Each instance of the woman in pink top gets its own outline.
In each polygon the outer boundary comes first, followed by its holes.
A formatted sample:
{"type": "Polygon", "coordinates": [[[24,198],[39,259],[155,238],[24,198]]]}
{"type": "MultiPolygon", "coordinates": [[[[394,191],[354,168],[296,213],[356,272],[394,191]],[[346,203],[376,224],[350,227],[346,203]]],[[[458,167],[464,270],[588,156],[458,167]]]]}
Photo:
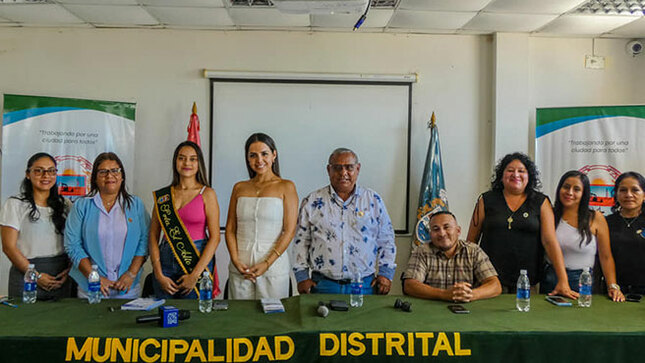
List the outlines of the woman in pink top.
{"type": "MultiPolygon", "coordinates": [[[[212,273],[213,281],[213,297],[219,293],[218,279],[213,257],[220,239],[219,228],[219,208],[215,191],[209,187],[202,151],[194,142],[186,141],[178,145],[173,155],[173,180],[170,186],[171,202],[178,217],[200,255],[197,261],[193,266],[191,270],[178,262],[179,256],[168,241],[166,236],[160,241],[162,230],[157,208],[154,208],[150,229],[149,242],[149,250],[155,278],[153,284],[155,295],[159,298],[197,298],[196,285],[203,271],[207,268],[212,273]]],[[[178,246],[187,245],[189,241],[181,240],[178,246]]],[[[166,188],[155,192],[156,196],[166,188]]]]}

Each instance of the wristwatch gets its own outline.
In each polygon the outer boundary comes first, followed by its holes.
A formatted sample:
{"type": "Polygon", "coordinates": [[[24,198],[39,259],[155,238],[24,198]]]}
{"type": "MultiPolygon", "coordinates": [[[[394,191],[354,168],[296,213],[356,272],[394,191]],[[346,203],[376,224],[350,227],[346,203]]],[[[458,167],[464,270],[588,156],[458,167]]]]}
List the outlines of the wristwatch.
{"type": "Polygon", "coordinates": [[[38,280],[42,277],[42,273],[39,273],[38,271],[37,275],[36,280],[38,280]]]}
{"type": "Polygon", "coordinates": [[[621,290],[619,285],[615,283],[613,283],[609,285],[609,288],[610,290],[613,289],[620,291],[621,290]]]}

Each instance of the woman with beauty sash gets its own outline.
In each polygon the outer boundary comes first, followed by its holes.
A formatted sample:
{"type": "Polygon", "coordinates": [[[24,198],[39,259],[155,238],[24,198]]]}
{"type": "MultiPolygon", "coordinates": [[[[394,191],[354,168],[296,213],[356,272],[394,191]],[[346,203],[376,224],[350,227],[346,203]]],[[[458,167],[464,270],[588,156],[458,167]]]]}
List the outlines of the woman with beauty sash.
{"type": "Polygon", "coordinates": [[[154,206],[149,239],[149,250],[155,278],[152,284],[157,298],[186,298],[193,299],[198,297],[197,283],[203,271],[207,269],[213,276],[213,298],[220,293],[218,279],[213,257],[220,239],[219,228],[219,207],[215,191],[209,187],[202,151],[196,143],[185,141],[178,145],[175,150],[172,163],[173,169],[173,179],[171,185],[154,192],[154,206]],[[163,239],[159,241],[163,231],[163,239]]]}

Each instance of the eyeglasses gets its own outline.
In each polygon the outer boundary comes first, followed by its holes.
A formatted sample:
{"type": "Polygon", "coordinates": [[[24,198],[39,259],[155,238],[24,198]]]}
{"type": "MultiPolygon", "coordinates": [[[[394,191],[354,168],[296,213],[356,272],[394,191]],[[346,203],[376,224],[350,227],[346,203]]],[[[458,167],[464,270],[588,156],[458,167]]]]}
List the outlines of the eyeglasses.
{"type": "Polygon", "coordinates": [[[116,177],[120,176],[122,172],[122,169],[120,168],[115,168],[111,169],[101,169],[97,170],[97,176],[104,178],[107,177],[108,174],[111,174],[115,176],[116,177]]]}
{"type": "Polygon", "coordinates": [[[347,172],[354,172],[352,171],[356,170],[357,164],[331,164],[329,165],[334,172],[342,172],[344,168],[347,172]]]}
{"type": "Polygon", "coordinates": [[[43,174],[52,176],[56,176],[58,170],[55,168],[44,169],[42,168],[33,168],[29,170],[36,176],[39,177],[43,175],[43,174]]]}

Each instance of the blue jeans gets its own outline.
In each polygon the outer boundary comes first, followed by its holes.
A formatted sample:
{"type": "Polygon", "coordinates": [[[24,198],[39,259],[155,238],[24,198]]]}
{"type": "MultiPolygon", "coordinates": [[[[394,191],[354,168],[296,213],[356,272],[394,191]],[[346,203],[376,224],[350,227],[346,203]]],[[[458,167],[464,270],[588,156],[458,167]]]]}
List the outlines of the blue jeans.
{"type": "MultiPolygon", "coordinates": [[[[169,278],[176,282],[180,277],[184,275],[184,272],[176,259],[168,242],[165,241],[160,244],[160,261],[163,274],[169,278]]],[[[153,278],[153,287],[156,297],[160,299],[196,299],[197,295],[194,289],[187,295],[182,295],[180,291],[173,295],[166,293],[161,287],[156,278],[153,278]]],[[[196,249],[202,252],[207,240],[198,240],[194,242],[196,249]]],[[[208,268],[213,272],[213,261],[211,260],[208,265],[208,268]]]]}
{"type": "MultiPolygon", "coordinates": [[[[334,294],[351,294],[351,284],[347,281],[338,281],[326,278],[321,274],[317,272],[312,272],[312,280],[317,284],[311,288],[311,293],[334,294]]],[[[362,289],[363,295],[370,295],[375,293],[371,284],[374,278],[374,275],[370,275],[363,278],[363,285],[362,289]]]]}
{"type": "MultiPolygon", "coordinates": [[[[558,281],[557,276],[553,267],[551,264],[547,264],[545,268],[544,278],[540,285],[540,293],[545,294],[550,293],[556,286],[558,281]]],[[[579,291],[579,279],[581,274],[583,270],[581,269],[571,270],[573,269],[566,269],[569,285],[570,289],[577,292],[579,291]]]]}

